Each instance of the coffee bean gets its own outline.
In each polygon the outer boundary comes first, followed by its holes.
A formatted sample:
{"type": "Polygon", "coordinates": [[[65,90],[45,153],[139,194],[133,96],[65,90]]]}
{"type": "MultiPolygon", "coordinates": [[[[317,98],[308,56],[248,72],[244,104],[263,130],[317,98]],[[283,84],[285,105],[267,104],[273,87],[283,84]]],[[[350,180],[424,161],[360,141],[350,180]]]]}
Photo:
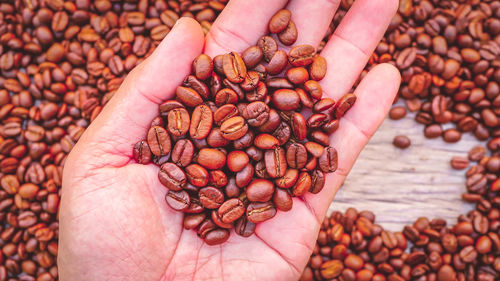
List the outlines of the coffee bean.
{"type": "Polygon", "coordinates": [[[276,208],[274,207],[273,203],[269,202],[254,202],[249,204],[246,210],[246,216],[249,222],[256,223],[262,222],[270,219],[275,216],[276,212],[276,208]]]}
{"type": "Polygon", "coordinates": [[[225,229],[216,229],[207,233],[204,239],[204,240],[207,245],[216,245],[221,244],[227,241],[229,237],[229,231],[225,229]]]}
{"type": "Polygon", "coordinates": [[[266,170],[269,175],[273,178],[276,178],[283,177],[286,171],[287,165],[287,163],[285,157],[285,152],[283,148],[279,147],[272,150],[267,150],[264,155],[265,161],[266,170]]]}
{"type": "Polygon", "coordinates": [[[354,104],[356,100],[356,96],[353,94],[346,94],[336,103],[335,108],[336,108],[335,113],[336,118],[341,118],[354,104]]]}
{"type": "Polygon", "coordinates": [[[232,198],[234,199],[230,199],[225,202],[219,207],[218,212],[221,218],[224,223],[230,223],[236,220],[241,217],[244,213],[245,211],[245,207],[242,201],[236,198],[232,198]]]}
{"type": "Polygon", "coordinates": [[[219,208],[224,201],[224,194],[218,189],[214,187],[205,187],[201,189],[200,188],[199,195],[200,201],[203,206],[204,207],[208,209],[214,209],[219,208]]]}
{"type": "Polygon", "coordinates": [[[182,139],[182,140],[177,141],[172,151],[171,157],[173,162],[177,165],[183,167],[184,167],[188,166],[191,162],[193,158],[194,152],[194,146],[191,141],[186,139],[182,139]]]}
{"type": "Polygon", "coordinates": [[[240,217],[236,222],[235,226],[235,230],[236,234],[237,234],[244,237],[248,237],[252,235],[254,233],[256,225],[255,223],[249,221],[246,216],[244,216],[240,217]]]}
{"type": "Polygon", "coordinates": [[[247,123],[251,126],[257,127],[262,125],[269,120],[269,112],[270,110],[268,106],[263,102],[259,101],[255,101],[247,105],[244,110],[242,114],[242,116],[246,119],[247,123]]]}
{"type": "Polygon", "coordinates": [[[265,202],[270,201],[274,192],[274,187],[273,183],[267,180],[263,179],[256,179],[251,182],[246,189],[246,194],[248,199],[252,202],[265,202]]]}
{"type": "Polygon", "coordinates": [[[301,172],[299,175],[295,185],[294,185],[292,189],[294,196],[298,196],[297,197],[305,195],[310,189],[312,183],[310,175],[306,172],[301,172]]]}
{"type": "Polygon", "coordinates": [[[295,24],[291,19],[288,23],[288,24],[284,30],[278,33],[278,38],[281,43],[287,46],[289,46],[295,43],[297,39],[298,35],[298,32],[295,24]]]}
{"type": "Polygon", "coordinates": [[[212,169],[212,170],[221,168],[225,165],[226,161],[226,155],[220,151],[216,149],[210,148],[204,148],[199,151],[197,160],[199,164],[203,166],[208,169],[212,169]]]}
{"type": "Polygon", "coordinates": [[[135,161],[140,164],[146,164],[150,163],[151,159],[151,151],[146,141],[138,141],[134,147],[133,154],[135,161]]]}
{"type": "Polygon", "coordinates": [[[279,11],[270,19],[268,27],[269,27],[269,31],[276,34],[281,32],[286,29],[290,21],[291,17],[291,12],[288,10],[284,9],[279,11]]]}
{"type": "Polygon", "coordinates": [[[248,68],[252,68],[256,66],[260,63],[264,56],[264,54],[262,50],[259,46],[252,46],[243,51],[242,55],[241,55],[243,60],[247,67],[248,68]]]}
{"type": "Polygon", "coordinates": [[[399,148],[404,149],[408,148],[411,144],[411,140],[406,136],[402,135],[397,135],[399,136],[394,137],[393,141],[393,145],[399,148]]]}
{"type": "Polygon", "coordinates": [[[319,162],[319,167],[323,172],[327,173],[331,172],[335,172],[338,166],[338,157],[337,150],[334,148],[330,147],[326,147],[323,153],[318,160],[319,162]]]}
{"type": "Polygon", "coordinates": [[[274,55],[278,49],[278,47],[277,43],[272,37],[268,36],[263,36],[258,40],[257,45],[263,52],[264,58],[268,63],[274,55]]]}
{"type": "Polygon", "coordinates": [[[244,61],[238,53],[233,52],[223,56],[222,66],[224,73],[231,82],[236,83],[242,83],[245,78],[247,71],[244,61]]]}
{"type": "Polygon", "coordinates": [[[190,125],[189,129],[190,135],[193,139],[204,139],[209,134],[212,127],[213,118],[213,114],[209,107],[205,105],[197,105],[192,114],[190,125]]]}
{"type": "Polygon", "coordinates": [[[406,115],[406,108],[405,108],[401,106],[397,106],[392,108],[389,113],[389,118],[393,120],[398,120],[404,118],[406,115]]]}
{"type": "Polygon", "coordinates": [[[185,215],[183,222],[183,227],[188,230],[190,229],[194,229],[200,225],[206,217],[207,216],[203,213],[199,214],[197,214],[185,215]]]}
{"type": "Polygon", "coordinates": [[[208,79],[211,75],[213,68],[213,64],[212,60],[208,55],[202,54],[201,53],[193,62],[193,72],[197,79],[203,80],[208,79]]]}
{"type": "Polygon", "coordinates": [[[456,156],[451,159],[450,163],[453,169],[460,170],[462,170],[468,167],[469,163],[468,159],[464,157],[456,156]]]}
{"type": "Polygon", "coordinates": [[[315,56],[313,61],[310,67],[310,75],[311,79],[318,81],[322,80],[326,75],[327,71],[327,62],[325,58],[319,55],[318,55],[316,56],[315,56]]]}
{"type": "Polygon", "coordinates": [[[283,111],[287,111],[296,110],[298,107],[300,103],[300,99],[298,95],[294,90],[285,89],[282,89],[275,91],[273,95],[272,96],[272,101],[274,106],[278,109],[283,111]]]}
{"type": "Polygon", "coordinates": [[[168,130],[172,136],[182,136],[186,134],[189,128],[190,124],[190,119],[189,114],[187,110],[183,108],[178,108],[170,111],[168,115],[168,130]]]}
{"type": "Polygon", "coordinates": [[[178,86],[176,90],[176,95],[179,100],[180,101],[184,104],[189,107],[194,107],[199,105],[203,103],[203,100],[199,93],[193,89],[180,86],[178,86]]]}
{"type": "Polygon", "coordinates": [[[169,190],[166,195],[165,199],[168,205],[173,209],[178,211],[182,211],[186,209],[190,204],[190,198],[189,194],[185,191],[182,190],[178,191],[169,190]]]}
{"type": "Polygon", "coordinates": [[[228,139],[229,140],[235,140],[240,138],[244,135],[245,135],[248,130],[248,126],[245,121],[243,117],[237,116],[230,118],[223,122],[220,128],[221,128],[221,132],[224,138],[228,139]]]}
{"type": "Polygon", "coordinates": [[[185,169],[187,179],[189,183],[197,187],[203,187],[207,185],[208,183],[209,175],[207,170],[200,165],[196,164],[190,164],[192,165],[188,165],[185,169]]]}
{"type": "Polygon", "coordinates": [[[297,67],[310,65],[314,60],[315,54],[316,56],[316,51],[314,47],[310,45],[299,45],[294,47],[290,50],[290,51],[288,55],[289,59],[289,61],[292,65],[297,67]]]}
{"type": "Polygon", "coordinates": [[[150,128],[148,132],[147,141],[150,149],[153,154],[157,156],[161,156],[166,155],[170,152],[171,148],[171,142],[170,137],[165,129],[161,127],[156,126],[150,128]]]}
{"type": "Polygon", "coordinates": [[[161,166],[160,171],[158,175],[160,183],[161,183],[165,186],[171,190],[178,191],[185,187],[186,183],[186,176],[184,172],[176,165],[172,163],[166,163],[161,166]]]}

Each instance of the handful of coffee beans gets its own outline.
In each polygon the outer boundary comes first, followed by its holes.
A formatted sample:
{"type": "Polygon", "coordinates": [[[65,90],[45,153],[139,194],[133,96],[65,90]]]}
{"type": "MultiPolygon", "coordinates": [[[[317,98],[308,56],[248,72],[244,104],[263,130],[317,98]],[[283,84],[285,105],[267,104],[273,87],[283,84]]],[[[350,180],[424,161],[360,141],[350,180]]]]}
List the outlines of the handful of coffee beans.
{"type": "MultiPolygon", "coordinates": [[[[327,69],[325,58],[318,55],[315,48],[309,45],[294,46],[288,53],[278,48],[278,42],[269,34],[260,38],[255,46],[251,46],[241,54],[233,52],[211,58],[203,53],[193,61],[192,72],[176,90],[176,98],[160,105],[160,115],[153,120],[146,139],[136,143],[133,150],[135,159],[138,163],[147,164],[152,162],[160,166],[159,181],[169,190],[165,200],[171,208],[185,213],[184,224],[185,229],[196,229],[199,236],[209,245],[221,244],[229,238],[229,229],[234,227],[237,234],[247,237],[253,234],[256,224],[273,218],[278,210],[287,211],[292,210],[292,196],[302,196],[308,192],[319,193],[325,184],[325,174],[337,170],[337,150],[329,145],[329,136],[339,127],[339,120],[354,103],[357,98],[352,94],[347,94],[338,101],[323,96],[319,81],[325,77],[327,69]]],[[[270,20],[269,29],[283,45],[291,45],[296,41],[297,31],[289,10],[281,10],[270,20]]]]}

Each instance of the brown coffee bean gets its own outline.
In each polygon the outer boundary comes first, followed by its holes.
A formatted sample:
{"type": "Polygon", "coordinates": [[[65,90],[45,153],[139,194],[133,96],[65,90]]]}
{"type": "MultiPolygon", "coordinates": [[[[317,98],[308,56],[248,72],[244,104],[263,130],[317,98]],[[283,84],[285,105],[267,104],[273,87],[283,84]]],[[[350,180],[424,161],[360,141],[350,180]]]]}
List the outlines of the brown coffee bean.
{"type": "Polygon", "coordinates": [[[133,156],[136,162],[140,164],[149,164],[151,160],[151,151],[146,141],[140,141],[135,144],[133,151],[133,156]]]}
{"type": "Polygon", "coordinates": [[[210,132],[212,128],[213,114],[209,107],[205,105],[199,105],[195,107],[195,108],[192,114],[190,125],[189,129],[190,135],[193,139],[198,139],[198,140],[206,138],[210,132]]]}
{"type": "Polygon", "coordinates": [[[180,139],[182,140],[177,141],[172,151],[171,157],[173,162],[177,165],[184,167],[188,166],[191,162],[193,158],[194,152],[194,146],[190,140],[184,139],[180,139]]]}
{"type": "Polygon", "coordinates": [[[255,138],[254,143],[254,145],[260,149],[265,150],[273,149],[276,148],[280,145],[278,139],[273,136],[269,134],[260,134],[255,138]]]}
{"type": "Polygon", "coordinates": [[[168,130],[172,136],[182,136],[186,134],[189,128],[190,124],[190,118],[189,114],[187,110],[183,108],[178,108],[170,111],[168,115],[168,130]]]}
{"type": "Polygon", "coordinates": [[[291,196],[288,190],[279,188],[276,188],[276,189],[273,196],[273,202],[277,209],[285,212],[291,210],[293,205],[293,201],[291,196]]]}
{"type": "Polygon", "coordinates": [[[236,185],[241,188],[246,187],[250,182],[251,181],[254,174],[254,168],[250,163],[246,165],[241,171],[237,172],[236,177],[236,185]]]}
{"type": "Polygon", "coordinates": [[[180,86],[178,86],[176,90],[176,95],[179,100],[185,105],[189,107],[194,107],[199,105],[203,103],[203,100],[199,93],[193,89],[180,86]]]}
{"type": "Polygon", "coordinates": [[[241,236],[246,237],[247,237],[251,236],[254,232],[255,230],[256,224],[249,221],[246,216],[239,217],[241,218],[236,221],[235,228],[236,235],[237,234],[241,236]]]}
{"type": "Polygon", "coordinates": [[[243,51],[243,52],[241,56],[247,67],[248,68],[252,68],[258,65],[262,60],[264,56],[264,54],[262,50],[259,46],[252,46],[243,51]]]}
{"type": "Polygon", "coordinates": [[[227,167],[233,172],[238,172],[242,170],[249,162],[249,158],[247,154],[247,153],[237,150],[239,151],[232,151],[228,154],[227,159],[227,167]]]}
{"type": "Polygon", "coordinates": [[[287,165],[284,148],[279,147],[272,150],[268,150],[266,151],[264,156],[265,160],[265,164],[267,173],[273,178],[276,178],[283,177],[286,171],[287,165]]]}
{"type": "Polygon", "coordinates": [[[273,183],[267,180],[263,179],[256,179],[251,182],[246,189],[246,194],[248,199],[252,202],[265,202],[270,201],[274,192],[274,187],[273,183]]]}
{"type": "Polygon", "coordinates": [[[345,114],[354,104],[356,100],[356,96],[350,93],[345,95],[336,103],[335,108],[335,115],[337,119],[340,118],[345,115],[345,114]]]}
{"type": "Polygon", "coordinates": [[[245,79],[247,71],[245,64],[243,60],[239,54],[234,52],[224,55],[223,58],[222,65],[224,73],[228,79],[230,81],[234,83],[241,83],[245,79]]]}
{"type": "Polygon", "coordinates": [[[326,147],[324,150],[323,154],[321,156],[318,160],[319,162],[319,166],[322,171],[326,173],[335,172],[338,166],[338,157],[337,150],[334,148],[330,147],[326,147]]]}
{"type": "Polygon", "coordinates": [[[244,109],[242,113],[242,116],[246,119],[247,123],[251,126],[257,127],[262,125],[269,120],[269,113],[270,109],[269,108],[264,102],[260,101],[256,101],[248,104],[244,109]]]}
{"type": "Polygon", "coordinates": [[[395,136],[393,140],[393,145],[399,148],[404,149],[408,148],[411,144],[411,140],[406,136],[402,135],[397,135],[399,136],[395,136]]]}
{"type": "Polygon", "coordinates": [[[239,219],[245,212],[245,207],[242,201],[236,198],[233,198],[228,200],[221,205],[218,210],[218,213],[224,223],[231,223],[239,219]]]}
{"type": "Polygon", "coordinates": [[[240,138],[247,133],[248,129],[248,125],[246,123],[244,118],[239,116],[235,116],[235,117],[230,118],[223,122],[220,128],[222,133],[223,137],[229,140],[236,140],[240,138]]]}
{"type": "Polygon", "coordinates": [[[270,219],[275,216],[276,212],[276,208],[274,207],[273,203],[269,202],[261,203],[263,202],[254,202],[249,204],[246,210],[246,216],[249,222],[256,223],[262,222],[267,220],[270,219]]]}
{"type": "Polygon", "coordinates": [[[310,80],[304,83],[304,88],[306,91],[312,98],[317,99],[321,99],[323,93],[321,85],[316,81],[312,80],[310,80]]]}
{"type": "Polygon", "coordinates": [[[312,182],[311,179],[310,175],[306,172],[301,172],[299,175],[295,185],[292,187],[293,195],[298,197],[304,195],[310,190],[312,182]]]}
{"type": "Polygon", "coordinates": [[[279,11],[270,19],[268,27],[270,32],[276,34],[281,32],[286,29],[290,21],[291,17],[291,13],[288,9],[283,9],[279,11]]]}
{"type": "Polygon", "coordinates": [[[286,89],[280,89],[276,91],[275,91],[273,95],[272,96],[272,101],[274,106],[278,109],[283,111],[287,111],[296,110],[298,107],[300,103],[300,99],[298,95],[294,90],[286,89]]]}
{"type": "Polygon", "coordinates": [[[272,37],[268,36],[263,36],[258,40],[257,45],[263,52],[264,58],[268,63],[274,55],[278,49],[278,47],[277,43],[272,37]]]}
{"type": "Polygon", "coordinates": [[[170,137],[165,129],[159,126],[155,126],[150,128],[148,132],[147,139],[148,144],[151,151],[154,155],[158,156],[162,156],[166,155],[170,152],[171,148],[171,142],[170,137]]]}
{"type": "Polygon", "coordinates": [[[282,72],[288,64],[288,57],[285,51],[281,50],[278,50],[274,52],[272,57],[270,58],[266,68],[267,73],[271,75],[276,75],[282,72]]]}
{"type": "Polygon", "coordinates": [[[282,188],[289,188],[293,186],[296,182],[298,178],[299,172],[297,169],[287,169],[283,177],[276,179],[275,182],[276,186],[282,188]]]}
{"type": "Polygon", "coordinates": [[[462,170],[468,167],[469,163],[468,159],[464,157],[456,156],[452,158],[450,162],[452,168],[458,170],[462,170]]]}
{"type": "Polygon", "coordinates": [[[291,19],[288,23],[288,24],[284,30],[278,33],[278,38],[281,43],[287,46],[289,46],[295,43],[297,39],[298,35],[298,32],[295,24],[291,19]]]}
{"type": "Polygon", "coordinates": [[[205,187],[201,189],[200,188],[199,195],[200,201],[203,206],[208,209],[214,209],[219,208],[224,201],[224,194],[218,189],[214,187],[205,187]]]}
{"type": "Polygon", "coordinates": [[[183,83],[183,86],[190,88],[194,90],[204,99],[208,99],[210,94],[208,86],[193,75],[188,75],[190,76],[187,76],[183,83]]]}
{"type": "Polygon", "coordinates": [[[225,165],[226,161],[226,155],[222,152],[216,149],[212,148],[204,148],[199,151],[197,159],[197,162],[208,169],[214,170],[216,169],[220,169],[225,165]]]}
{"type": "Polygon", "coordinates": [[[286,154],[286,158],[288,166],[295,169],[301,169],[306,165],[307,161],[307,152],[306,147],[299,143],[292,143],[288,148],[286,154]]]}
{"type": "Polygon", "coordinates": [[[188,208],[190,204],[190,198],[189,194],[185,191],[182,190],[178,191],[169,190],[166,195],[165,199],[168,205],[173,209],[178,211],[182,211],[188,208]]]}
{"type": "Polygon", "coordinates": [[[297,140],[303,140],[306,138],[307,134],[307,123],[302,114],[295,112],[294,112],[291,119],[291,129],[294,136],[297,140]]]}
{"type": "Polygon", "coordinates": [[[461,138],[461,134],[458,130],[454,129],[447,129],[449,130],[445,130],[443,134],[443,140],[446,142],[453,143],[459,141],[461,138]]]}
{"type": "Polygon", "coordinates": [[[203,80],[208,79],[211,75],[213,68],[213,64],[212,60],[209,55],[201,54],[193,61],[193,72],[197,79],[203,80]]]}
{"type": "Polygon", "coordinates": [[[186,186],[186,176],[184,172],[176,165],[172,163],[166,163],[160,166],[160,170],[158,176],[160,182],[165,186],[171,190],[178,191],[182,189],[186,186]]]}
{"type": "Polygon", "coordinates": [[[188,165],[185,169],[187,179],[189,183],[197,187],[203,187],[207,185],[208,183],[209,178],[209,174],[207,170],[203,167],[201,165],[195,164],[190,164],[192,165],[188,165]]]}
{"type": "Polygon", "coordinates": [[[305,83],[309,78],[309,74],[307,70],[303,67],[295,67],[287,70],[285,75],[289,81],[296,85],[305,83]]]}
{"type": "Polygon", "coordinates": [[[311,79],[318,81],[322,80],[326,75],[327,71],[327,62],[325,58],[319,55],[318,55],[316,56],[315,56],[309,70],[311,79]]]}
{"type": "Polygon", "coordinates": [[[200,225],[206,217],[207,216],[203,213],[199,214],[197,214],[185,215],[183,222],[183,227],[188,230],[190,229],[194,229],[200,225]]]}
{"type": "Polygon", "coordinates": [[[314,60],[314,58],[316,54],[316,50],[313,46],[309,45],[300,45],[293,47],[290,51],[288,55],[289,62],[295,67],[304,66],[310,65],[314,60]]]}
{"type": "Polygon", "coordinates": [[[404,118],[406,115],[406,108],[401,106],[397,106],[392,108],[389,113],[389,118],[393,120],[398,120],[404,118]]]}
{"type": "Polygon", "coordinates": [[[342,272],[344,268],[344,267],[343,263],[339,260],[332,260],[324,262],[321,266],[320,271],[320,273],[322,278],[329,279],[335,278],[339,276],[342,272]]]}

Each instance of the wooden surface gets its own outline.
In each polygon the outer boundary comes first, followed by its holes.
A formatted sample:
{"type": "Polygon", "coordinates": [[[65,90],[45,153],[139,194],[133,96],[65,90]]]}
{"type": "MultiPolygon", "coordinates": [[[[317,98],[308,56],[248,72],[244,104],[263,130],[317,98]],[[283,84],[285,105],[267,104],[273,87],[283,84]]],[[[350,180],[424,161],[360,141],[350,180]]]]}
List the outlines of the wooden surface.
{"type": "Polygon", "coordinates": [[[401,231],[405,224],[410,224],[418,217],[425,216],[429,218],[440,217],[445,218],[449,224],[454,224],[458,215],[464,213],[473,208],[472,204],[466,203],[461,200],[461,195],[465,189],[465,170],[459,171],[451,169],[449,162],[452,157],[458,155],[466,156],[470,148],[479,143],[472,135],[463,136],[462,140],[455,144],[448,144],[439,139],[430,140],[423,137],[423,126],[415,122],[412,114],[403,119],[396,121],[386,119],[381,127],[361,154],[352,170],[332,204],[330,210],[344,210],[349,207],[355,207],[359,210],[371,210],[376,214],[377,222],[385,228],[395,231],[401,231]],[[393,137],[400,134],[408,135],[413,143],[405,151],[392,146],[393,137]]]}

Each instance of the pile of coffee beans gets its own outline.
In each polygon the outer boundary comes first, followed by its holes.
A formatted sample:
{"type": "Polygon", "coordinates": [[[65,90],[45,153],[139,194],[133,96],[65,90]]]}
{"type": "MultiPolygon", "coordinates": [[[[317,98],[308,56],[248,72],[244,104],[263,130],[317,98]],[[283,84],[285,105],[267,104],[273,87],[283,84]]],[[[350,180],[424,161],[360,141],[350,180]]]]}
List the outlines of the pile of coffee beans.
{"type": "MultiPolygon", "coordinates": [[[[458,217],[456,225],[448,227],[443,219],[418,218],[412,226],[407,226],[400,232],[387,231],[375,223],[375,215],[368,211],[357,212],[354,208],[349,209],[343,214],[335,211],[324,222],[311,258],[300,280],[371,280],[375,281],[432,280],[483,280],[487,281],[500,280],[500,128],[498,107],[500,99],[500,1],[454,1],[400,0],[399,12],[394,18],[385,37],[372,56],[366,71],[378,63],[391,63],[400,69],[403,79],[399,95],[407,107],[394,106],[389,115],[392,120],[404,119],[408,111],[416,113],[416,121],[425,125],[424,136],[428,138],[442,137],[445,142],[458,142],[463,133],[472,132],[478,140],[488,140],[487,148],[480,146],[472,148],[467,158],[458,156],[451,159],[450,164],[456,170],[466,169],[466,191],[462,196],[464,201],[477,204],[475,210],[458,217]],[[455,128],[449,128],[448,122],[455,124],[455,128]]],[[[406,136],[396,136],[393,143],[401,149],[411,144],[406,136]]],[[[338,12],[334,20],[334,26],[342,19],[345,9],[338,12]]],[[[352,1],[342,1],[342,8],[347,9],[352,1]]],[[[333,24],[329,33],[334,31],[333,24]]]]}
{"type": "Polygon", "coordinates": [[[170,30],[181,15],[197,18],[206,33],[225,4],[227,0],[207,1],[182,1],[144,0],[119,2],[107,0],[12,0],[0,2],[0,219],[0,280],[46,281],[55,280],[59,277],[56,262],[58,247],[58,211],[62,172],[66,156],[71,150],[89,124],[94,119],[121,84],[126,74],[149,55],[170,30]]]}
{"type": "MultiPolygon", "coordinates": [[[[160,116],[154,119],[147,134],[147,139],[137,142],[133,149],[137,163],[147,164],[153,162],[160,166],[159,180],[168,190],[166,201],[171,208],[185,213],[184,228],[195,229],[200,237],[209,245],[221,244],[228,239],[231,227],[238,234],[246,237],[252,235],[256,223],[265,221],[275,216],[277,210],[288,211],[292,208],[292,196],[302,196],[308,192],[319,193],[325,184],[325,174],[336,171],[338,157],[336,149],[329,146],[329,136],[338,128],[339,120],[355,102],[356,98],[353,94],[347,94],[338,101],[322,96],[322,88],[318,82],[326,75],[326,59],[316,54],[316,49],[309,45],[296,45],[287,53],[279,49],[276,40],[270,36],[262,36],[255,45],[248,48],[241,54],[233,52],[211,58],[204,54],[197,57],[192,64],[192,72],[176,90],[176,98],[162,103],[159,108],[160,116]]],[[[269,23],[269,30],[276,34],[281,44],[290,45],[296,41],[297,33],[289,10],[281,10],[274,15],[269,23]]]]}
{"type": "MultiPolygon", "coordinates": [[[[56,280],[58,276],[56,263],[58,232],[57,213],[59,202],[62,170],[65,158],[86,128],[116,91],[128,72],[150,54],[182,15],[199,21],[206,34],[228,0],[148,0],[126,1],[102,0],[13,0],[0,2],[0,186],[0,280],[56,280]]],[[[430,138],[442,137],[447,141],[458,141],[464,132],[472,132],[481,140],[489,140],[488,149],[474,148],[474,155],[479,152],[485,156],[469,156],[470,162],[480,161],[467,171],[467,189],[463,200],[477,203],[477,209],[489,222],[488,236],[493,241],[491,253],[478,255],[463,269],[458,262],[446,263],[446,270],[454,269],[458,280],[498,280],[498,246],[489,233],[498,233],[498,199],[499,185],[497,168],[500,131],[497,123],[500,75],[499,67],[500,19],[499,0],[400,0],[400,7],[383,41],[379,45],[362,77],[376,64],[386,62],[394,64],[404,74],[400,95],[407,106],[391,110],[391,119],[403,118],[408,111],[417,113],[417,121],[426,125],[424,135],[430,138]],[[455,123],[456,128],[448,128],[446,122],[455,123]]],[[[297,28],[290,19],[286,27],[277,20],[270,30],[282,44],[291,43],[297,28]]],[[[341,0],[341,6],[317,52],[320,51],[354,0],[341,0]]],[[[469,163],[462,158],[451,162],[454,168],[465,169],[469,163]]],[[[473,238],[475,244],[481,236],[474,231],[470,234],[458,234],[459,241],[466,240],[463,235],[473,238]]],[[[284,11],[276,17],[286,19],[288,13],[284,11]]],[[[460,216],[459,222],[472,220],[467,216],[460,216]]],[[[191,122],[193,108],[187,107],[191,122]]],[[[373,280],[381,280],[380,275],[374,274],[373,280]]],[[[302,91],[296,89],[302,103],[302,91]]],[[[252,132],[259,133],[258,128],[250,127],[252,132]]],[[[140,155],[142,148],[138,145],[136,152],[140,155]]],[[[257,66],[249,69],[260,73],[257,66]]],[[[358,254],[351,244],[348,248],[358,254]]],[[[285,80],[276,80],[276,86],[285,80]]],[[[168,114],[159,119],[168,120],[168,114]]],[[[315,74],[308,72],[311,80],[315,74]]],[[[279,117],[286,121],[286,114],[279,117]]]]}

